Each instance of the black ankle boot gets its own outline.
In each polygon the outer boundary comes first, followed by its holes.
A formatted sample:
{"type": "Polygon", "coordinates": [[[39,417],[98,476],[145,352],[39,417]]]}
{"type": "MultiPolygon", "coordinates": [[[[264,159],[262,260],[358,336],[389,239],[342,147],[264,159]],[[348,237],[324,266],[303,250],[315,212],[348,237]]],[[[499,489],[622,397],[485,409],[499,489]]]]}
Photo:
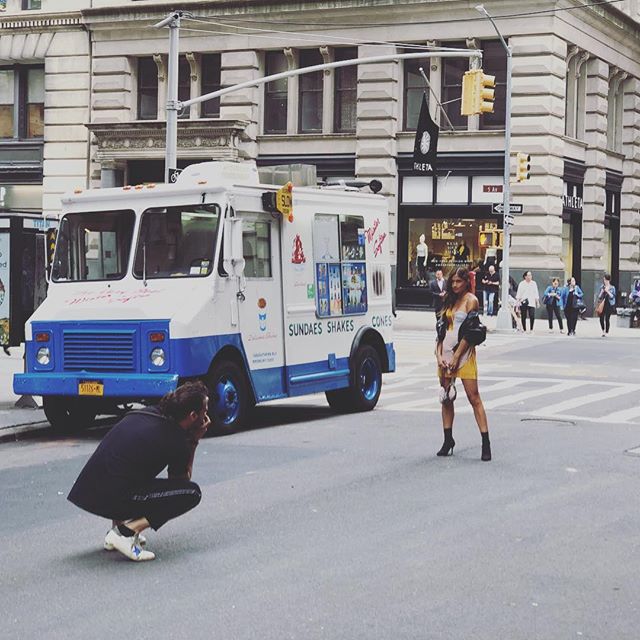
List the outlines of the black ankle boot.
{"type": "Polygon", "coordinates": [[[437,456],[443,457],[448,456],[453,454],[453,449],[455,445],[455,441],[452,436],[452,429],[444,429],[444,442],[442,448],[437,452],[437,456]]]}
{"type": "Polygon", "coordinates": [[[481,461],[491,461],[492,457],[491,453],[491,449],[488,432],[481,434],[482,438],[482,448],[481,461]]]}

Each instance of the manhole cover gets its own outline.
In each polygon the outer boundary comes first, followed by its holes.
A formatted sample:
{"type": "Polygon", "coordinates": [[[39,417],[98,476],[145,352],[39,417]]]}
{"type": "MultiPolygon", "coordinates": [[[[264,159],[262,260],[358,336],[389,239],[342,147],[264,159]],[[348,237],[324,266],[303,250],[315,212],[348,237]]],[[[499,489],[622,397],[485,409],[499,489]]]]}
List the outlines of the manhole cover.
{"type": "Polygon", "coordinates": [[[625,454],[633,456],[640,457],[640,446],[638,446],[633,448],[629,449],[624,452],[625,454]]]}
{"type": "Polygon", "coordinates": [[[522,418],[520,422],[532,422],[552,424],[569,425],[575,426],[577,424],[574,420],[554,418],[528,417],[526,418],[522,418]]]}

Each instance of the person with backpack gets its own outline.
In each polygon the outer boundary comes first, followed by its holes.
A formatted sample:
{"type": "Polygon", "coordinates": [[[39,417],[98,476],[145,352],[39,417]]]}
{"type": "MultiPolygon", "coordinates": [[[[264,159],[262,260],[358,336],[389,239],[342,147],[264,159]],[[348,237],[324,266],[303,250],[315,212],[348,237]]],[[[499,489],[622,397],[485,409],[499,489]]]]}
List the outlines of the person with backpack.
{"type": "Polygon", "coordinates": [[[549,327],[549,331],[553,333],[553,315],[557,318],[560,331],[563,334],[563,323],[561,313],[563,309],[562,302],[562,290],[559,284],[559,278],[553,278],[551,284],[545,290],[543,297],[543,303],[546,307],[549,327]]]}
{"type": "Polygon", "coordinates": [[[598,293],[596,310],[600,320],[600,324],[602,331],[602,338],[608,335],[610,327],[610,318],[615,308],[616,298],[616,288],[611,283],[611,275],[607,273],[603,277],[603,282],[598,293]]]}

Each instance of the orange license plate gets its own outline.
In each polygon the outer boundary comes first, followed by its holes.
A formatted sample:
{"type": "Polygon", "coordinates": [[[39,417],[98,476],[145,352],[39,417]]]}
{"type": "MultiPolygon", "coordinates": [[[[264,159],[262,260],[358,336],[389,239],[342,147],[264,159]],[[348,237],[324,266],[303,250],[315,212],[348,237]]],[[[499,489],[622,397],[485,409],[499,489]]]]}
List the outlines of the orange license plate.
{"type": "Polygon", "coordinates": [[[104,396],[104,387],[103,383],[91,381],[84,381],[79,383],[78,394],[84,396],[104,396]]]}

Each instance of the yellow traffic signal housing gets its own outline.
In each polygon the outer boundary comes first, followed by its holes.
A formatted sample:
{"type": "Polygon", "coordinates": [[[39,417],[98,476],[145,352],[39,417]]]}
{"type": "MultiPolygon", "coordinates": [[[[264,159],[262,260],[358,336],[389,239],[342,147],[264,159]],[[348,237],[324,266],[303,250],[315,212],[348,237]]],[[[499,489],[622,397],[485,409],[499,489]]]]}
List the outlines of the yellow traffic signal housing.
{"type": "Polygon", "coordinates": [[[478,89],[481,71],[476,69],[465,72],[462,82],[462,90],[461,115],[466,116],[474,115],[477,113],[476,108],[477,101],[476,96],[478,89]]]}
{"type": "Polygon", "coordinates": [[[495,76],[484,74],[480,69],[480,79],[478,93],[478,113],[494,113],[495,85],[495,76]]]}
{"type": "Polygon", "coordinates": [[[524,182],[530,180],[531,156],[522,152],[518,152],[516,162],[516,178],[517,182],[524,182]]]}
{"type": "Polygon", "coordinates": [[[495,93],[494,89],[495,85],[495,76],[484,74],[482,68],[466,71],[463,77],[462,86],[461,114],[466,116],[477,115],[485,113],[493,113],[495,93]]]}
{"type": "Polygon", "coordinates": [[[479,248],[487,248],[492,247],[496,245],[496,231],[491,230],[489,231],[481,231],[479,234],[479,248]]]}

